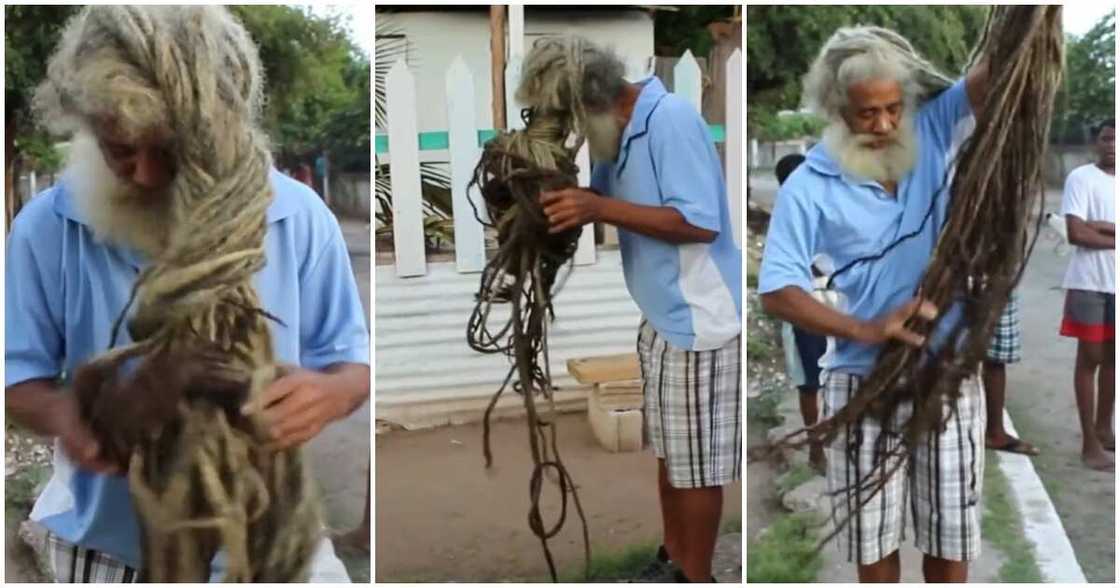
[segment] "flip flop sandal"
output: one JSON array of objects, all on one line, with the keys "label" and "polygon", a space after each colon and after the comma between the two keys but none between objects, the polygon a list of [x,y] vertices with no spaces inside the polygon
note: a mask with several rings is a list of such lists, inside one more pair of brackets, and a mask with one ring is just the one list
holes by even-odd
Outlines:
[{"label": "flip flop sandal", "polygon": [[987,449],[1030,456],[1036,456],[1040,454],[1039,449],[1028,443],[1016,438],[1011,437],[1008,442],[1001,446],[986,445]]}]

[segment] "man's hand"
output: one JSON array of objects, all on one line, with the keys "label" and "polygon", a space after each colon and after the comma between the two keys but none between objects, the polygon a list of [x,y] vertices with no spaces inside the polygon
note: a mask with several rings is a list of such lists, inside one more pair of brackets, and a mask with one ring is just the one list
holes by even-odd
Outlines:
[{"label": "man's hand", "polygon": [[57,397],[53,428],[67,457],[79,468],[101,474],[118,475],[122,473],[119,467],[103,457],[100,445],[91,429],[80,419],[77,401],[71,393],[55,393]]},{"label": "man's hand", "polygon": [[927,321],[933,320],[939,312],[932,302],[919,298],[915,298],[881,318],[859,324],[852,337],[856,341],[867,344],[878,344],[894,339],[915,347],[921,347],[925,342],[925,337],[906,328],[905,323],[914,316]]},{"label": "man's hand", "polygon": [[600,220],[603,197],[589,190],[582,188],[567,188],[560,190],[542,192],[540,199],[543,209],[549,223],[549,233],[554,234],[582,226],[586,224]]},{"label": "man's hand", "polygon": [[1086,224],[1093,229],[1105,236],[1115,236],[1115,224],[1107,221],[1086,221]]},{"label": "man's hand", "polygon": [[269,448],[275,450],[287,449],[307,442],[321,432],[328,424],[345,416],[348,412],[345,395],[336,390],[334,375],[297,368],[278,378],[263,391],[258,402],[248,404],[242,409],[245,414],[260,412],[272,438]]}]

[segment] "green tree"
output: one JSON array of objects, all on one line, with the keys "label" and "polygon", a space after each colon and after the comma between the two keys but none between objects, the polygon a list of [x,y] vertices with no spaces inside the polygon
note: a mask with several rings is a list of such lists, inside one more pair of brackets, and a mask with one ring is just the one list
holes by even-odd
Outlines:
[{"label": "green tree", "polygon": [[34,159],[45,168],[60,165],[59,157],[44,134],[36,130],[30,107],[31,98],[36,87],[45,74],[46,65],[66,22],[78,10],[77,6],[5,6],[5,169],[6,219],[8,224],[20,208],[13,189],[13,179],[18,173],[23,160]]},{"label": "green tree", "polygon": [[268,102],[264,115],[264,123],[274,141],[277,159],[288,166],[308,161],[325,148],[352,166],[359,149],[368,162],[369,151],[369,61],[348,38],[343,18],[336,14],[321,16],[310,13],[308,9],[289,6],[230,6],[231,11],[240,19],[258,46],[267,79]]},{"label": "green tree", "polygon": [[731,5],[709,6],[687,5],[678,7],[674,10],[665,9],[656,11],[654,17],[654,43],[656,55],[677,57],[689,50],[697,57],[707,57],[714,43],[711,35],[707,29],[707,25],[715,21],[725,20],[733,16],[738,7]]},{"label": "green tree", "polygon": [[800,105],[800,83],[824,42],[841,26],[874,25],[892,29],[909,39],[919,53],[950,75],[961,73],[974,46],[982,33],[987,12],[986,8],[971,6],[883,6],[750,6],[747,13],[747,90],[749,98],[748,125],[751,134],[758,133],[773,122],[778,110],[796,110]]},{"label": "green tree", "polygon": [[1071,35],[1067,36],[1065,76],[1056,100],[1056,108],[1052,132],[1054,140],[1081,143],[1089,140],[1088,133],[1091,126],[1115,114],[1115,9],[1099,21],[1085,34],[1079,37]]}]

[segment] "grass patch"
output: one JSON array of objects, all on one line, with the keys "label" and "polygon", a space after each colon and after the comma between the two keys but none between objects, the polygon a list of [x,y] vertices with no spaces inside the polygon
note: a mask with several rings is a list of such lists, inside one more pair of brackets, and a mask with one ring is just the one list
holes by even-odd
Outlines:
[{"label": "grass patch", "polygon": [[757,271],[752,271],[753,267],[752,269],[748,269],[746,280],[747,288],[751,290],[758,290],[758,281],[759,279]]},{"label": "grass patch", "polygon": [[1038,583],[1043,581],[1031,544],[1025,537],[1020,515],[1012,501],[1009,484],[999,467],[999,456],[994,452],[989,450],[986,457],[987,461],[984,478],[984,511],[982,519],[982,532],[985,539],[991,543],[1005,555],[1006,559],[999,571],[1000,581],[1006,583]]},{"label": "grass patch", "polygon": [[771,385],[772,386],[764,386],[756,398],[747,398],[747,414],[749,422],[753,425],[759,425],[765,427],[771,427],[779,425],[784,422],[784,418],[781,414],[780,408],[783,400],[784,389],[780,387]]},{"label": "grass patch", "polygon": [[749,361],[760,361],[768,359],[776,352],[774,346],[760,337],[748,337],[747,344],[747,356]]},{"label": "grass patch", "polygon": [[747,583],[769,583],[814,582],[822,565],[822,561],[816,549],[817,537],[810,523],[810,517],[804,513],[782,515],[758,540],[751,542],[748,548]]},{"label": "grass patch", "polygon": [[11,476],[5,478],[5,503],[11,505],[24,505],[29,510],[34,501],[37,497],[35,492],[38,487],[49,478],[51,471],[51,466],[42,465],[28,467]]},{"label": "grass patch", "polygon": [[728,519],[723,522],[720,529],[720,534],[741,533],[742,531],[742,521],[741,517],[738,516]]},{"label": "grass patch", "polygon": [[603,582],[622,580],[633,578],[655,558],[658,545],[654,542],[634,544],[626,547],[620,551],[612,552],[605,552],[601,550],[593,550],[590,566],[590,578],[585,578],[582,563],[569,571],[562,571],[559,575],[559,581],[564,583]]},{"label": "grass patch", "polygon": [[779,495],[784,494],[798,487],[811,479],[815,476],[814,470],[806,463],[801,462],[794,465],[784,474],[777,479],[777,491]]}]

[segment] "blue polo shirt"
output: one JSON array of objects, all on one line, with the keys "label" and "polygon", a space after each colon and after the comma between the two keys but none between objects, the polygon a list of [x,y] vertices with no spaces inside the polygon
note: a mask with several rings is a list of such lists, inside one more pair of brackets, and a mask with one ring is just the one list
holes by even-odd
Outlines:
[{"label": "blue polo shirt", "polygon": [[623,134],[617,162],[597,162],[592,169],[591,186],[603,194],[639,205],[676,208],[691,225],[718,233],[714,242],[678,245],[619,228],[620,249],[627,288],[642,313],[657,333],[678,348],[698,351],[719,348],[741,332],[741,249],[735,244],[721,165],[707,126],[693,105],[668,92],[658,78],[650,77],[637,83],[643,86]]},{"label": "blue polo shirt", "polygon": [[[894,197],[875,182],[844,173],[821,143],[810,150],[803,165],[797,167],[780,189],[770,222],[759,278],[759,294],[769,293],[791,285],[812,292],[811,263],[814,256],[821,253],[832,259],[835,268],[841,268],[853,260],[880,253],[902,236],[917,233],[878,259],[857,264],[835,278],[834,286],[841,295],[841,311],[864,321],[879,317],[913,299],[948,213],[951,164],[961,143],[971,132],[974,122],[963,79],[921,106],[914,123],[919,149],[915,166],[899,184]],[[839,339],[827,370],[866,376],[873,366],[881,347]],[[935,348],[943,343],[948,328],[961,318],[959,304],[946,309],[929,343]]]},{"label": "blue polo shirt", "polygon": [[[113,323],[127,302],[134,279],[146,263],[139,252],[97,242],[73,199],[72,186],[66,180],[31,199],[13,222],[6,249],[5,387],[28,380],[72,375],[79,366],[108,349]],[[275,197],[267,212],[268,228],[265,239],[266,266],[253,279],[264,308],[284,323],[269,322],[277,361],[314,369],[340,362],[369,364],[369,334],[344,240],[336,219],[312,190],[274,170],[269,174]],[[132,566],[140,565],[139,529],[124,477],[100,475],[77,469],[55,445],[53,474],[30,516],[67,541],[116,556]],[[121,345],[129,342],[127,329],[121,329]]]}]

